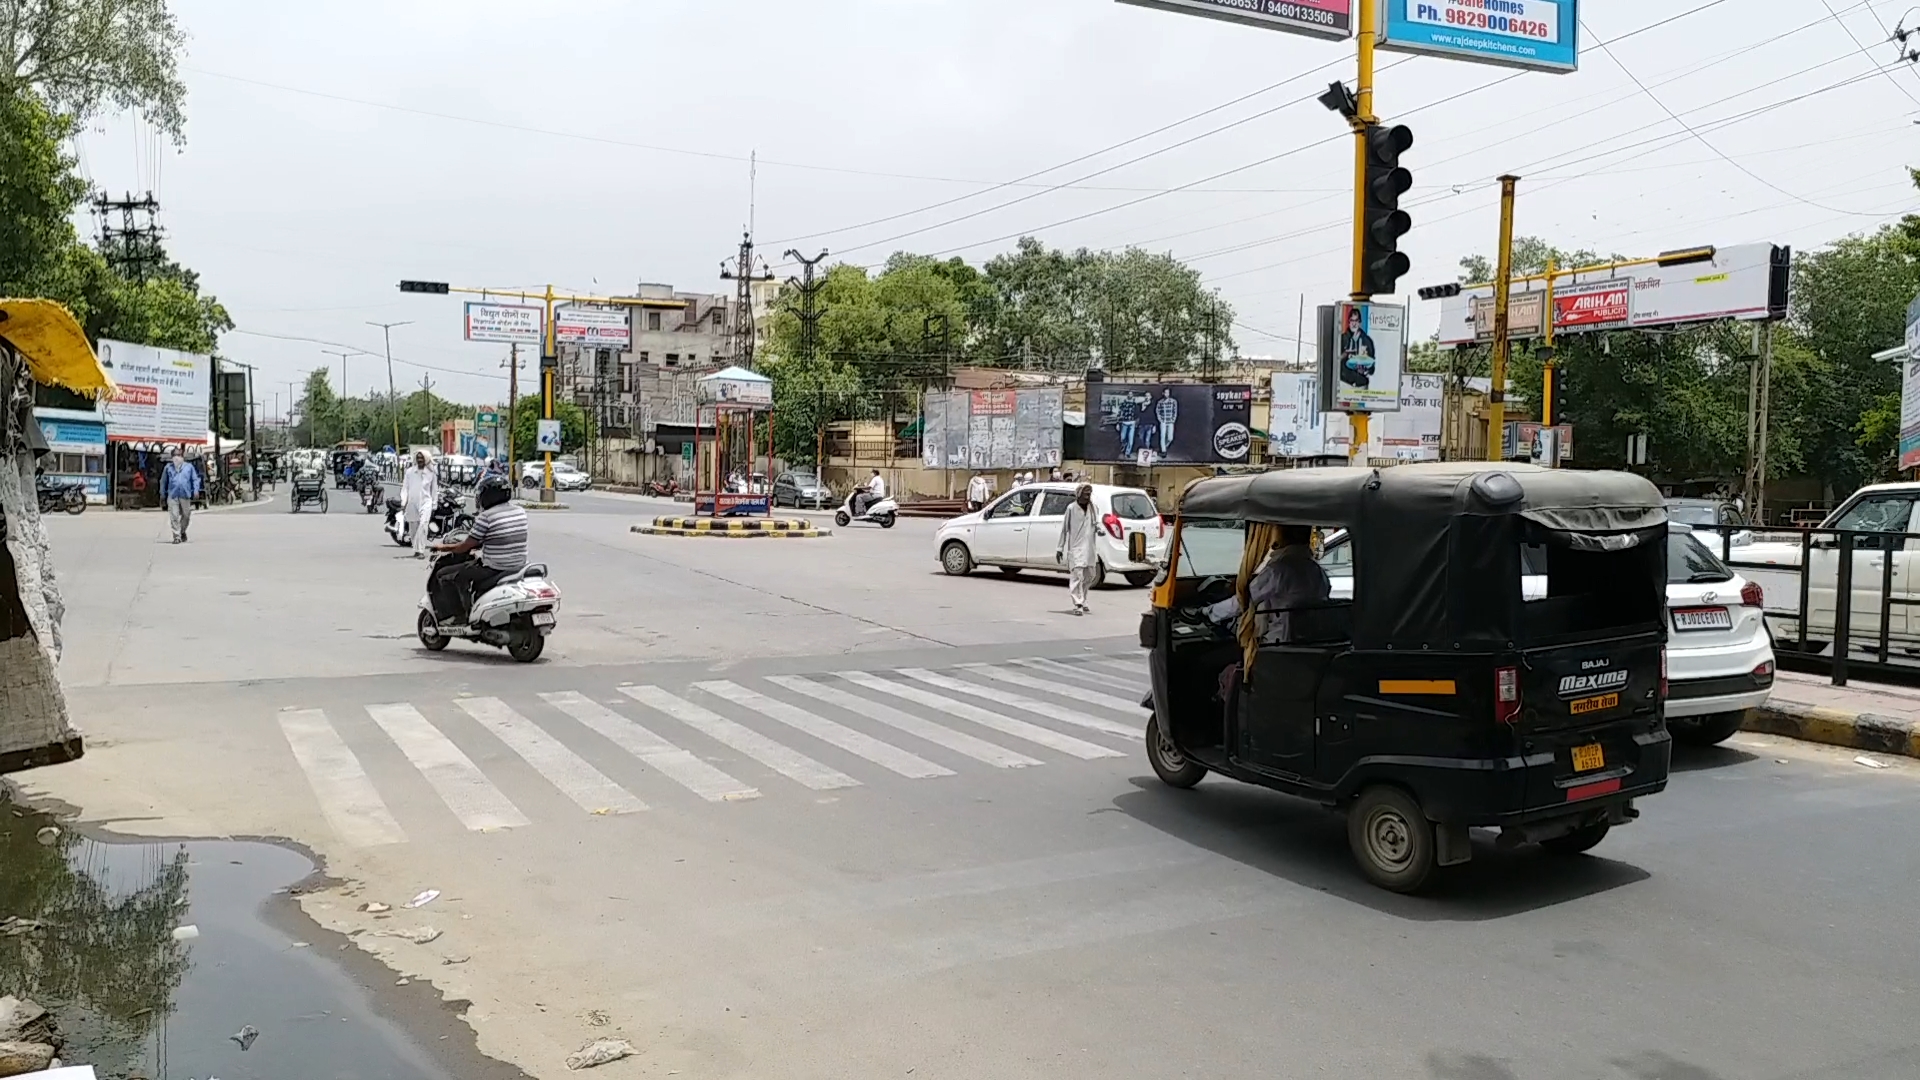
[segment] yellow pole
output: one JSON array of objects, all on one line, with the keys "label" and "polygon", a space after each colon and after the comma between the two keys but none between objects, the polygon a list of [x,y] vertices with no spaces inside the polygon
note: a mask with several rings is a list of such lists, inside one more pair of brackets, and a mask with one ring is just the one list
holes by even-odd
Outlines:
[{"label": "yellow pole", "polygon": [[[557,331],[555,325],[555,292],[552,285],[547,284],[544,295],[545,313],[544,344],[541,368],[541,379],[543,404],[542,419],[550,421],[555,419],[555,384],[557,372]],[[540,497],[542,503],[554,502],[552,454],[549,449],[543,453],[543,478]]]},{"label": "yellow pole", "polygon": [[[1542,374],[1542,400],[1541,413],[1543,434],[1560,422],[1554,411],[1555,390],[1558,381],[1557,362],[1553,354],[1555,313],[1554,296],[1554,286],[1556,278],[1556,261],[1550,256],[1545,267],[1545,280],[1543,340],[1547,355]],[[1548,463],[1549,467],[1557,467],[1558,457],[1558,438],[1552,441],[1556,452]]]},{"label": "yellow pole", "polygon": [[[1376,41],[1378,9],[1376,4],[1363,0],[1358,4],[1356,102],[1356,116],[1352,121],[1355,149],[1352,299],[1358,302],[1369,301],[1364,265],[1366,214],[1367,132],[1375,117],[1373,110]],[[1370,417],[1367,412],[1353,412],[1348,414],[1351,433],[1350,462],[1357,457],[1364,462],[1369,437]]]},{"label": "yellow pole", "polygon": [[1502,455],[1505,418],[1505,388],[1509,347],[1509,307],[1514,204],[1519,176],[1503,175],[1499,179],[1502,186],[1497,270],[1494,284],[1495,304],[1489,399],[1490,405],[1487,444],[1487,461],[1500,461]]}]

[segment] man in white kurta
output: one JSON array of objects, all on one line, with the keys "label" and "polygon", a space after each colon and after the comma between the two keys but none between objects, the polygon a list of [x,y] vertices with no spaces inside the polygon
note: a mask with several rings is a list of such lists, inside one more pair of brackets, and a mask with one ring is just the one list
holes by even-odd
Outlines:
[{"label": "man in white kurta", "polygon": [[1083,615],[1088,611],[1087,601],[1088,591],[1098,566],[1096,550],[1098,522],[1091,504],[1092,485],[1081,484],[1076,492],[1075,501],[1067,506],[1057,544],[1056,561],[1068,568],[1070,593],[1075,615]]},{"label": "man in white kurta", "polygon": [[402,494],[403,505],[402,514],[407,527],[411,530],[411,542],[416,558],[425,558],[428,541],[426,523],[430,519],[437,497],[437,477],[425,452],[416,451],[413,465],[405,472]]}]

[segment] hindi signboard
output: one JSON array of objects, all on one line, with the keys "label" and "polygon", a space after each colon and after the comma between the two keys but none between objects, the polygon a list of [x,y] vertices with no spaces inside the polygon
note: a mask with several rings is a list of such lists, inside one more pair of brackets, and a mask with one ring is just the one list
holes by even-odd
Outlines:
[{"label": "hindi signboard", "polygon": [[569,305],[555,310],[555,332],[558,343],[626,350],[632,344],[628,312],[618,308]]},{"label": "hindi signboard", "polygon": [[95,349],[101,363],[114,380],[115,392],[105,407],[106,431],[109,441],[201,445],[209,442],[212,361],[209,356],[103,339]]},{"label": "hindi signboard", "polygon": [[994,470],[1055,467],[1061,464],[1065,391],[1056,387],[1016,390],[930,390],[922,397],[922,465],[928,468]]},{"label": "hindi signboard", "polygon": [[466,340],[475,342],[542,345],[544,330],[544,311],[540,306],[483,302],[467,302],[464,306],[464,336]]}]

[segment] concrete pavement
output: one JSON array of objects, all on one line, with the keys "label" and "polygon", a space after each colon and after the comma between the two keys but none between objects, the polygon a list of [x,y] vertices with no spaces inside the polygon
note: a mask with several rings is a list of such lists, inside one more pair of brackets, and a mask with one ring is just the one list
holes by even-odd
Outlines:
[{"label": "concrete pavement", "polygon": [[[1065,593],[1054,583],[942,577],[911,522],[818,545],[703,544],[620,536],[630,517],[589,511],[543,539],[576,561],[574,596],[605,620],[566,618],[547,661],[522,667],[461,643],[430,657],[401,636],[367,644],[343,634],[337,656],[304,657],[325,635],[293,625],[388,609],[395,581],[418,571],[319,519],[235,514],[117,581],[90,583],[67,663],[104,676],[72,691],[91,746],[83,762],[20,777],[26,795],[76,807],[81,819],[129,835],[280,836],[313,849],[338,884],[301,898],[312,917],[465,1008],[482,1050],[547,1078],[588,1038],[617,1032],[641,1052],[595,1073],[611,1077],[954,1077],[1380,1076],[1446,1080],[1904,1078],[1920,1073],[1920,1041],[1910,1026],[1920,948],[1890,920],[1920,872],[1920,762],[1867,770],[1848,752],[1747,733],[1712,751],[1679,751],[1673,786],[1586,858],[1562,859],[1485,844],[1429,898],[1402,898],[1367,887],[1349,862],[1341,820],[1306,804],[1212,777],[1190,793],[1160,786],[1139,752],[1140,653],[1129,642],[1143,593],[1103,591],[1089,620],[1051,614]],[[171,668],[160,604],[207,596],[184,625],[224,627],[242,602],[263,607],[253,634],[210,630]],[[100,539],[70,542],[96,559],[131,550],[114,515],[99,515]],[[283,579],[306,561],[361,576],[328,589]],[[663,638],[609,663],[611,645],[658,626]],[[244,598],[210,586],[221,576],[279,584]],[[443,895],[414,912],[398,904],[428,887]],[[658,591],[671,606],[620,603]],[[391,934],[436,928],[425,945]]]}]

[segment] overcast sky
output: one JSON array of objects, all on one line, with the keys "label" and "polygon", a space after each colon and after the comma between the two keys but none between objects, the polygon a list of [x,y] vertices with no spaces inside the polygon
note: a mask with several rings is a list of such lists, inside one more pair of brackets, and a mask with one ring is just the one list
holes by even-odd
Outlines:
[{"label": "overcast sky", "polygon": [[[872,265],[899,248],[984,261],[1027,231],[1056,246],[1139,246],[1188,259],[1238,308],[1243,352],[1292,357],[1298,307],[1336,300],[1348,290],[1351,149],[1340,120],[1311,99],[1333,78],[1352,79],[1352,46],[1098,0],[643,0],[393,0],[287,4],[237,0],[173,0],[189,34],[186,146],[162,149],[128,119],[101,120],[81,140],[86,171],[99,187],[157,192],[171,248],[238,321],[223,353],[260,366],[256,393],[269,407],[312,368],[340,364],[314,339],[378,353],[382,335],[366,321],[413,320],[393,333],[397,381],[469,401],[505,399],[504,347],[461,341],[458,299],[398,295],[400,278],[613,293],[644,280],[711,292],[749,217],[748,153],[759,153],[757,236],[774,261],[789,246]],[[1901,0],[1609,0],[1585,4],[1581,71],[1562,76],[1382,53],[1376,112],[1414,128],[1412,270],[1401,291],[1454,278],[1459,257],[1494,246],[1499,173],[1523,175],[1517,230],[1567,246],[1635,254],[1764,240],[1806,248],[1889,221],[1918,203],[1905,166],[1919,162],[1920,70],[1901,63],[1887,34],[1913,5]],[[384,362],[349,361],[349,390],[385,383]],[[1413,301],[1416,332],[1430,332],[1438,306]],[[1178,122],[1179,126],[1073,164],[1068,162]]]}]

